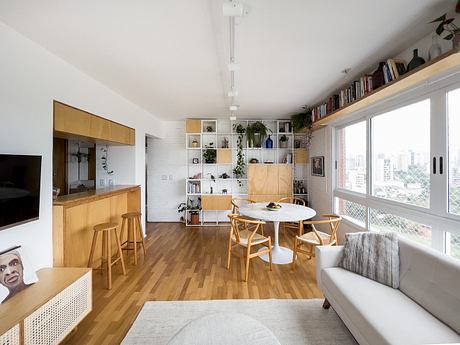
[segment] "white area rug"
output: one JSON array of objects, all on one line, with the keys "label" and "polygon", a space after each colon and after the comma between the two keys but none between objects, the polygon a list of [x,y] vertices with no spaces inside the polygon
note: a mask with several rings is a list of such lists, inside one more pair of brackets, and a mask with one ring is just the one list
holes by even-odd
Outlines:
[{"label": "white area rug", "polygon": [[[257,320],[271,331],[282,345],[300,344],[309,345],[357,344],[348,330],[332,308],[325,311],[322,307],[322,300],[317,299],[301,300],[275,300],[223,300],[201,301],[162,301],[146,302],[144,306],[122,344],[126,345],[163,344],[168,344],[172,338],[192,321],[211,314],[234,313],[241,313]],[[215,329],[208,329],[210,344],[215,344],[212,340]],[[191,339],[189,345],[198,344]]]}]

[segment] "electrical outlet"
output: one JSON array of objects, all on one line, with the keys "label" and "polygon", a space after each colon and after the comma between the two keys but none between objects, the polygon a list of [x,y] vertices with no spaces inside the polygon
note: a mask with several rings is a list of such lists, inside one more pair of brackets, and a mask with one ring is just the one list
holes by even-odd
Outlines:
[{"label": "electrical outlet", "polygon": [[113,187],[114,183],[114,181],[111,177],[108,181],[108,185],[111,187]]},{"label": "electrical outlet", "polygon": [[166,175],[161,175],[161,180],[167,180],[168,178],[168,176]]},{"label": "electrical outlet", "polygon": [[105,185],[105,179],[100,179],[99,184],[99,186],[104,187]]}]

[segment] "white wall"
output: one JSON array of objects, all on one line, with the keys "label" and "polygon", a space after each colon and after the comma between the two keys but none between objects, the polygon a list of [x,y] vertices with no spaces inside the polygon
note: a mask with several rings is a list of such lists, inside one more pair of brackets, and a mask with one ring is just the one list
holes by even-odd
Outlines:
[{"label": "white wall", "polygon": [[[162,137],[163,130],[161,121],[98,82],[0,22],[0,40],[2,47],[0,57],[0,153],[34,154],[43,156],[41,185],[40,220],[6,230],[0,231],[0,249],[19,244],[24,246],[36,268],[52,266],[52,152],[53,130],[53,100],[57,100],[108,118],[136,129],[136,146],[129,148],[114,147],[112,154],[132,150],[132,157],[126,162],[120,162],[112,168],[117,169],[120,183],[144,184],[145,164],[144,142],[145,134]],[[144,204],[144,192],[141,200]]]},{"label": "white wall", "polygon": [[[333,203],[332,191],[334,182],[333,179],[335,172],[332,166],[332,157],[333,131],[331,127],[326,127],[314,132],[312,142],[310,149],[310,157],[317,156],[325,156],[325,166],[326,172],[325,177],[317,177],[309,175],[308,181],[309,189],[309,195],[311,207],[316,210],[318,215],[324,213],[333,212]],[[428,62],[428,52],[432,42],[432,36],[428,35],[415,43],[395,57],[399,59],[404,59],[407,63],[412,59],[413,53],[413,49],[418,48],[420,55]],[[351,232],[362,231],[362,229],[348,221],[344,221],[341,226],[339,236],[339,241],[343,242],[345,233]],[[452,48],[452,42],[439,38],[438,41],[441,47],[443,54]],[[377,67],[377,61],[374,66]]]},{"label": "white wall", "polygon": [[164,127],[166,135],[164,139],[149,138],[148,143],[147,163],[148,167],[148,221],[159,222],[179,221],[180,215],[177,211],[177,206],[185,200],[186,159],[185,140],[185,121],[164,121]]}]

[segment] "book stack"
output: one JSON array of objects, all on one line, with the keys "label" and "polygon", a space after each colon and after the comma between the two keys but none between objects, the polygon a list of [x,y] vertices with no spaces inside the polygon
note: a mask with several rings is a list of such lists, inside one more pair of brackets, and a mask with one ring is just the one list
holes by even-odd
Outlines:
[{"label": "book stack", "polygon": [[[373,82],[371,74],[366,74],[358,80],[354,81],[349,85],[328,98],[327,101],[312,108],[312,122],[317,121],[326,116],[351,103],[360,99],[373,91]],[[397,79],[406,72],[406,66],[403,60],[388,59],[384,65],[383,68],[384,83],[386,84]]]}]

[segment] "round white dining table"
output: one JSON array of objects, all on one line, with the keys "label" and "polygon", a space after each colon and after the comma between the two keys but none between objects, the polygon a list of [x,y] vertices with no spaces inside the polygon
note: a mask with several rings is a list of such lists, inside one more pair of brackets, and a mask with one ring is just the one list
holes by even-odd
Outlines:
[{"label": "round white dining table", "polygon": [[[274,210],[268,210],[266,207],[267,203],[252,203],[240,208],[240,214],[248,217],[269,222],[273,222],[275,236],[272,251],[272,263],[277,264],[287,264],[292,262],[292,257],[293,253],[290,249],[279,245],[279,228],[280,222],[293,222],[310,219],[316,215],[316,213],[313,209],[299,205],[287,203],[280,203],[282,209]],[[262,260],[269,262],[269,258],[268,253],[260,256]],[[259,250],[266,250],[268,247],[264,247]]]}]

